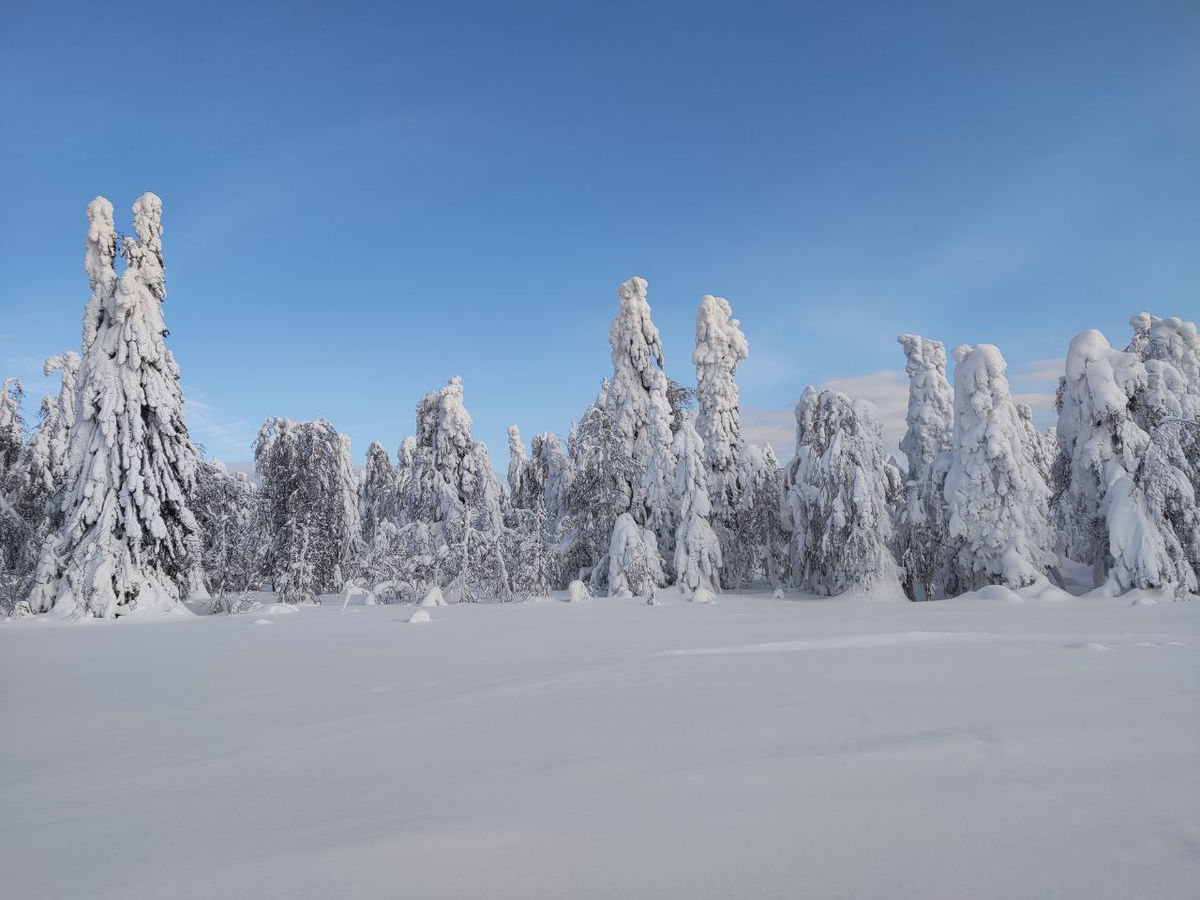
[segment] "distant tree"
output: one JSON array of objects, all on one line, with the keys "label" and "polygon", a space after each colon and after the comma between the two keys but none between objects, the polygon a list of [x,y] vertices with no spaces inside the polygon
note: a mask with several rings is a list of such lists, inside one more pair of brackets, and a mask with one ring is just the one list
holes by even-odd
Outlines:
[{"label": "distant tree", "polygon": [[675,492],[680,499],[675,546],[675,560],[676,582],[681,591],[692,592],[703,589],[716,593],[720,590],[720,569],[722,562],[722,548],[716,533],[711,525],[712,506],[709,497],[709,474],[705,462],[704,445],[690,420],[685,419],[675,437],[673,451],[677,461]]},{"label": "distant tree", "polygon": [[963,346],[955,349],[955,439],[952,463],[945,484],[950,536],[957,540],[958,581],[967,590],[1001,582],[1013,588],[1029,585],[1049,572],[1055,563],[1047,507],[1049,491],[1030,452],[1027,430],[1012,400],[1007,382],[1005,360],[996,347],[984,343],[971,347]]},{"label": "distant tree", "polygon": [[898,504],[895,541],[903,587],[911,600],[941,599],[957,591],[955,580],[955,552],[949,533],[949,517],[944,491],[953,444],[954,392],[947,378],[947,356],[943,343],[911,334],[900,334],[897,339],[906,355],[906,372],[910,379],[906,431],[899,445],[909,461],[903,496]]},{"label": "distant tree", "polygon": [[284,418],[271,418],[260,429],[255,446],[255,464],[262,483],[265,522],[269,541],[265,564],[281,600],[290,603],[315,603],[319,594],[340,592],[348,574],[353,571],[360,545],[361,533],[357,502],[357,480],[351,464],[349,440],[326,421],[294,422]]},{"label": "distant tree", "polygon": [[895,575],[888,546],[891,534],[882,473],[882,429],[873,407],[864,401],[853,402],[841,392],[808,387],[796,407],[797,432],[796,455],[785,471],[784,527],[791,533],[792,576],[798,587],[828,595],[863,589]]},{"label": "distant tree", "polygon": [[213,611],[234,612],[239,606],[239,596],[256,586],[261,576],[263,563],[263,548],[261,496],[245,473],[229,471],[219,460],[203,460],[198,467],[196,485],[190,503],[200,527],[201,541],[201,562],[204,586],[213,600]]}]

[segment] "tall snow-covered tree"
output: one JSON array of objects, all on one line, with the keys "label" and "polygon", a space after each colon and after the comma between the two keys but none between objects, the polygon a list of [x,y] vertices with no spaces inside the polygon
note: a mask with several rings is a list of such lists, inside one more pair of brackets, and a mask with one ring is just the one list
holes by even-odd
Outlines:
[{"label": "tall snow-covered tree", "polygon": [[1200,491],[1200,340],[1194,323],[1141,313],[1130,319],[1136,333],[1127,350],[1141,358],[1146,370],[1146,383],[1136,391],[1132,411],[1134,421],[1147,435],[1145,449],[1135,469],[1120,475],[1112,465],[1108,472],[1116,476],[1109,482],[1104,510],[1108,539],[1109,582],[1115,590],[1158,587],[1173,583],[1179,596],[1200,592],[1200,510],[1196,507]]},{"label": "tall snow-covered tree", "polygon": [[396,557],[400,553],[399,536],[401,521],[401,487],[397,468],[393,466],[386,449],[378,442],[372,442],[367,451],[366,463],[358,486],[358,503],[361,534],[361,552],[356,575],[372,583],[393,580],[395,576]]},{"label": "tall snow-covered tree", "polygon": [[[1130,318],[1135,334],[1126,350],[1136,354],[1148,368],[1147,395],[1139,399],[1139,407],[1146,410],[1159,409],[1163,414],[1190,420],[1200,419],[1200,339],[1196,324],[1173,317],[1162,318],[1143,312]],[[1155,424],[1143,419],[1142,427],[1147,430]]]},{"label": "tall snow-covered tree", "polygon": [[783,491],[782,469],[770,444],[760,447],[747,443],[741,448],[738,479],[741,486],[739,502],[735,511],[734,540],[729,550],[723,549],[723,577],[726,587],[739,587],[756,579],[776,588],[788,577],[788,537],[783,528],[781,518],[781,503]]},{"label": "tall snow-covered tree", "polygon": [[[697,381],[697,406],[696,429],[703,443],[712,505],[712,521],[726,558],[732,561],[736,534],[736,520],[741,492],[739,473],[743,440],[741,430],[738,389],[735,378],[737,366],[748,357],[748,343],[726,299],[706,294],[697,313],[693,359]],[[737,577],[730,571],[727,576]]]},{"label": "tall snow-covered tree", "polygon": [[190,503],[200,528],[201,540],[201,564],[204,587],[212,598],[214,611],[233,612],[239,606],[236,596],[256,586],[261,572],[263,557],[263,536],[261,532],[260,495],[245,472],[232,472],[218,460],[202,460],[198,466],[196,482]]},{"label": "tall snow-covered tree", "polygon": [[418,403],[416,445],[414,450],[411,474],[404,501],[404,521],[416,525],[409,536],[413,542],[421,531],[429,543],[419,555],[444,559],[438,577],[450,578],[455,591],[462,600],[504,600],[510,598],[509,581],[504,565],[501,539],[504,526],[500,487],[491,466],[485,446],[472,438],[472,421],[463,403],[462,378],[453,377],[445,387],[430,392]]},{"label": "tall snow-covered tree", "polygon": [[910,379],[906,431],[900,446],[908,461],[907,479],[896,519],[896,545],[905,593],[913,600],[939,599],[952,590],[954,559],[949,547],[949,519],[944,496],[944,484],[950,461],[939,458],[953,446],[954,393],[947,379],[947,356],[943,343],[912,334],[900,334],[897,339],[906,354],[906,374]]},{"label": "tall snow-covered tree", "polygon": [[194,483],[198,457],[184,421],[178,366],[165,345],[162,306],[166,296],[163,274],[161,200],[148,192],[133,203],[134,238],[126,238],[120,248],[128,264],[119,280],[113,263],[119,247],[110,202],[98,197],[88,206],[89,230],[84,265],[93,291],[84,318],[82,363],[79,372],[76,421],[70,433],[61,503],[62,528],[44,544],[30,601],[33,609],[73,617],[108,617],[147,609],[174,610],[190,585],[199,556],[198,526],[186,502]]},{"label": "tall snow-covered tree", "polygon": [[619,515],[613,528],[609,549],[606,556],[608,568],[607,582],[610,596],[646,596],[663,583],[663,574],[655,537],[652,531],[637,524],[630,513],[624,512]]},{"label": "tall snow-covered tree", "polygon": [[358,482],[352,467],[349,440],[326,421],[294,422],[284,418],[271,418],[261,427],[255,446],[255,464],[262,483],[265,522],[269,538],[269,547],[265,564],[281,600],[290,603],[315,603],[319,594],[340,591],[354,567],[361,539],[357,499]]},{"label": "tall snow-covered tree", "polygon": [[381,531],[387,531],[398,525],[400,500],[396,468],[392,464],[386,448],[376,440],[368,448],[365,465],[359,486],[359,518],[364,549],[372,547]]},{"label": "tall snow-covered tree", "polygon": [[1004,358],[994,345],[980,344],[973,347],[962,346],[955,349],[955,440],[952,463],[945,484],[950,536],[957,541],[958,581],[966,590],[1000,582],[1014,588],[1030,585],[1052,568],[1056,562],[1049,549],[1053,546],[1047,511],[1049,490],[1029,452],[1025,427],[1010,395]]},{"label": "tall snow-covered tree", "polygon": [[9,470],[16,462],[24,442],[24,422],[21,412],[21,403],[24,393],[21,379],[9,377],[0,384],[0,483],[2,483]]},{"label": "tall snow-covered tree", "polygon": [[567,511],[567,494],[572,476],[570,459],[554,433],[548,431],[534,437],[532,443],[532,461],[537,470],[549,531],[557,537],[561,530],[561,522]]},{"label": "tall snow-covered tree", "polygon": [[636,465],[627,442],[622,439],[606,397],[609,384],[606,380],[597,399],[585,412],[570,434],[568,444],[570,477],[565,486],[563,497],[565,513],[561,520],[560,553],[563,565],[563,580],[588,579],[595,590],[608,586],[610,547],[617,518],[629,509],[633,481],[636,477]]},{"label": "tall snow-covered tree", "polygon": [[1111,561],[1107,518],[1107,495],[1109,487],[1121,477],[1135,471],[1150,439],[1134,418],[1137,399],[1148,387],[1148,373],[1137,353],[1114,350],[1100,331],[1090,330],[1079,334],[1071,341],[1057,395],[1059,455],[1055,465],[1056,508],[1066,537],[1066,553],[1071,559],[1091,565],[1097,586],[1106,579]]},{"label": "tall snow-covered tree", "polygon": [[1016,408],[1021,423],[1026,446],[1026,454],[1034,464],[1040,476],[1049,485],[1052,479],[1053,467],[1058,451],[1056,430],[1039,430],[1033,420],[1033,410],[1029,404],[1017,403]]},{"label": "tall snow-covered tree", "polygon": [[801,588],[827,596],[860,590],[894,577],[895,567],[888,548],[892,528],[884,492],[882,427],[873,406],[865,401],[852,402],[844,393],[807,387],[796,407],[796,455],[785,470],[784,526],[791,534],[790,550],[794,582]]},{"label": "tall snow-covered tree", "polygon": [[677,463],[675,488],[679,499],[678,522],[675,540],[675,562],[676,582],[681,591],[694,592],[703,589],[714,593],[720,590],[720,570],[722,562],[722,546],[710,522],[712,507],[709,495],[709,472],[706,464],[704,444],[691,421],[685,419],[675,436],[673,450]]},{"label": "tall snow-covered tree", "polygon": [[623,452],[633,460],[633,477],[629,485],[630,502],[627,508],[636,523],[646,526],[656,535],[659,556],[670,553],[674,532],[674,461],[671,450],[672,411],[668,395],[668,381],[663,369],[662,347],[658,331],[651,319],[651,310],[647,298],[647,282],[638,276],[621,285],[618,291],[619,309],[610,329],[610,340],[613,374],[605,393],[605,402],[615,424],[616,437],[623,443]]},{"label": "tall snow-covered tree", "polygon": [[908,460],[909,480],[918,481],[940,453],[950,449],[953,443],[954,394],[947,378],[947,358],[944,344],[912,334],[900,334],[897,339],[906,355],[906,373],[910,380],[908,407],[906,418],[907,429],[900,446]]}]

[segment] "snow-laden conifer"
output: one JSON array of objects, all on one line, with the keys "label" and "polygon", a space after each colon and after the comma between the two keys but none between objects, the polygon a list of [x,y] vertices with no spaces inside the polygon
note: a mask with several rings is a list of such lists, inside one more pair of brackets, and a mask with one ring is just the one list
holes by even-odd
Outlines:
[{"label": "snow-laden conifer", "polygon": [[[472,438],[472,421],[464,405],[462,379],[455,376],[445,386],[428,393],[417,405],[417,431],[409,478],[403,502],[403,517],[409,532],[404,539],[418,551],[415,555],[439,560],[436,577],[451,579],[459,600],[504,600],[511,596],[500,543],[504,526],[500,488],[484,445]],[[415,573],[405,573],[405,580],[417,581]]]},{"label": "snow-laden conifer", "polygon": [[284,418],[272,418],[261,427],[255,446],[256,468],[261,479],[266,527],[270,539],[265,568],[274,578],[276,591],[285,603],[314,603],[320,593],[338,593],[355,566],[361,538],[357,501],[358,480],[352,468],[349,440],[326,421],[294,422]]},{"label": "snow-laden conifer", "polygon": [[955,415],[953,460],[945,484],[950,536],[957,541],[958,582],[966,590],[1000,582],[1014,588],[1030,585],[1055,566],[1047,509],[1049,490],[1034,461],[1030,458],[1026,430],[1009,391],[1004,357],[992,344],[955,348]]},{"label": "snow-laden conifer", "polygon": [[739,472],[743,442],[740,417],[738,389],[735,378],[737,366],[748,357],[748,344],[727,300],[706,294],[697,313],[693,358],[697,381],[697,405],[696,428],[704,445],[706,465],[709,473],[709,491],[713,507],[712,522],[727,562],[724,570],[728,578],[736,579],[741,574],[731,570],[728,565],[734,562],[738,537],[736,519],[742,491]]},{"label": "snow-laden conifer", "polygon": [[953,439],[954,394],[947,378],[947,358],[944,344],[912,334],[900,334],[897,339],[903,348],[906,358],[906,373],[910,380],[908,407],[906,418],[907,429],[899,447],[908,459],[908,476],[910,480],[919,480],[925,470],[940,453],[951,448]]},{"label": "snow-laden conifer", "polygon": [[630,508],[631,490],[636,470],[629,445],[622,439],[606,399],[608,383],[606,379],[597,400],[591,404],[570,433],[568,447],[570,476],[564,494],[566,515],[561,520],[561,549],[563,573],[567,580],[587,580],[593,589],[598,590],[608,586],[609,554],[614,527],[619,516]]},{"label": "snow-laden conifer", "polygon": [[906,373],[910,380],[906,420],[907,428],[900,445],[908,460],[907,477],[896,517],[896,546],[905,593],[913,600],[938,599],[946,595],[952,580],[953,555],[949,551],[948,513],[943,492],[948,462],[937,463],[940,455],[949,451],[953,443],[954,393],[947,379],[947,356],[943,343],[912,334],[900,334],[897,339],[906,354]]},{"label": "snow-laden conifer", "polygon": [[196,484],[190,500],[190,505],[200,526],[203,585],[212,599],[214,612],[234,612],[239,608],[241,595],[256,586],[261,575],[264,537],[261,531],[260,495],[245,472],[232,472],[217,460],[203,460],[198,466]]},{"label": "snow-laden conifer", "polygon": [[865,401],[853,402],[841,392],[807,387],[796,407],[796,455],[785,470],[784,526],[790,531],[792,575],[797,587],[830,596],[852,590],[862,590],[894,576],[894,563],[887,548],[892,533],[885,495],[882,428],[873,406]]},{"label": "snow-laden conifer", "polygon": [[113,616],[146,609],[175,609],[192,580],[199,553],[198,526],[186,502],[193,486],[198,458],[184,422],[178,365],[165,347],[162,305],[166,295],[163,276],[161,200],[147,192],[133,206],[134,237],[125,239],[121,248],[128,264],[119,281],[113,263],[118,247],[110,202],[98,197],[88,206],[89,230],[84,265],[93,291],[84,318],[83,355],[78,377],[77,416],[70,433],[61,503],[62,527],[43,546],[31,599],[32,608],[65,616]]},{"label": "snow-laden conifer", "polygon": [[681,591],[692,592],[703,589],[714,593],[720,590],[719,574],[722,562],[722,546],[710,522],[712,507],[709,495],[709,473],[705,458],[705,447],[690,419],[685,419],[675,436],[673,450],[676,461],[676,493],[679,499],[678,522],[675,540],[675,563],[676,582]]},{"label": "snow-laden conifer", "polygon": [[709,471],[714,512],[718,522],[726,524],[738,502],[737,471],[743,442],[741,430],[738,389],[735,378],[737,366],[748,357],[748,343],[740,328],[740,322],[732,316],[730,304],[723,298],[705,295],[697,314],[693,358],[697,381],[697,406],[696,427],[704,446],[706,464]]},{"label": "snow-laden conifer", "polygon": [[647,298],[647,282],[638,276],[621,285],[618,291],[619,309],[610,329],[610,340],[613,374],[605,393],[605,402],[614,422],[616,437],[624,445],[621,451],[633,461],[633,476],[629,485],[630,500],[627,509],[638,524],[648,526],[656,536],[660,553],[669,553],[674,531],[673,487],[674,461],[671,451],[671,430],[672,412],[668,394],[668,381],[664,373],[662,347],[658,331],[651,319],[651,310]]},{"label": "snow-laden conifer", "polygon": [[638,524],[627,511],[618,517],[614,526],[607,558],[609,571],[607,580],[610,596],[652,596],[655,587],[662,585],[664,578],[654,533]]},{"label": "snow-laden conifer", "polygon": [[1150,439],[1135,419],[1136,398],[1148,388],[1147,368],[1136,353],[1113,350],[1101,332],[1089,329],[1071,340],[1057,395],[1059,456],[1055,466],[1056,507],[1064,532],[1066,553],[1071,559],[1091,565],[1097,586],[1106,578],[1110,564],[1107,495],[1110,484],[1136,470]]},{"label": "snow-laden conifer", "polygon": [[788,538],[782,527],[781,506],[783,491],[782,469],[770,444],[761,447],[748,443],[743,445],[740,455],[738,480],[741,487],[739,502],[735,512],[734,541],[730,550],[723,549],[723,570],[731,580],[726,586],[741,586],[753,581],[761,581],[776,587],[788,576]]},{"label": "snow-laden conifer", "polygon": [[11,376],[0,383],[0,484],[2,484],[10,468],[16,463],[24,442],[24,422],[21,410],[21,404],[24,393],[21,380]]},{"label": "snow-laden conifer", "polygon": [[386,449],[380,442],[376,441],[369,446],[359,488],[359,518],[364,549],[375,545],[377,536],[382,532],[389,531],[398,525],[400,500],[397,474]]}]

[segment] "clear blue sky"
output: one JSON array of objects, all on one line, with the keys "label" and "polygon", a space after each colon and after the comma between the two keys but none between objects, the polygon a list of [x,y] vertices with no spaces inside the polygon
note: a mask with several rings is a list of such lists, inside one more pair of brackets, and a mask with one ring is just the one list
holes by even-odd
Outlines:
[{"label": "clear blue sky", "polygon": [[704,292],[728,296],[752,344],[741,378],[744,405],[763,427],[789,432],[785,414],[807,382],[895,386],[877,373],[902,368],[896,332],[914,330],[946,341],[998,343],[1030,390],[1045,391],[1037,361],[1061,357],[1072,334],[1095,325],[1123,345],[1133,311],[1200,316],[1200,6],[1193,0],[1094,3],[567,3],[8,4],[0,24],[3,172],[0,242],[0,365],[40,395],[50,383],[32,376],[41,357],[77,345],[87,286],[81,267],[87,200],[105,194],[128,231],[128,205],[145,189],[164,198],[170,344],[181,365],[194,435],[218,458],[245,461],[255,429],[266,416],[325,417],[351,436],[357,460],[373,438],[393,449],[412,428],[417,398],[460,373],[477,433],[502,460],[506,425],[565,432],[609,370],[607,336],[619,281],[645,275],[672,377],[690,382],[693,315]]}]

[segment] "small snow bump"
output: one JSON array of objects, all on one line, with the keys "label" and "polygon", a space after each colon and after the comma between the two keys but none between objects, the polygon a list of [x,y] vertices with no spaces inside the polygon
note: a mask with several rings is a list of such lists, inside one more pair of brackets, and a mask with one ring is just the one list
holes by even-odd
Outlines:
[{"label": "small snow bump", "polygon": [[418,609],[408,618],[407,622],[410,624],[416,624],[429,623],[431,620],[428,612],[424,609]]}]

